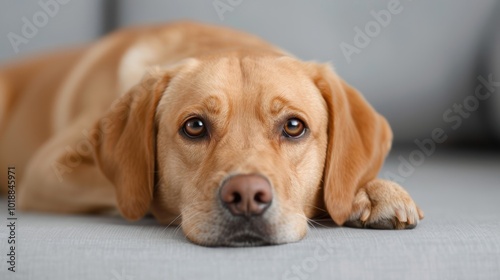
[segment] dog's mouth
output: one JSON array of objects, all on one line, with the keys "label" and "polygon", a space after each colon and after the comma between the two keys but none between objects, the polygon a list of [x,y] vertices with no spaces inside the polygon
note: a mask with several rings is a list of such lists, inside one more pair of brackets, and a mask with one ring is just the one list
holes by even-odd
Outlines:
[{"label": "dog's mouth", "polygon": [[[188,233],[194,232],[198,234],[189,234],[185,236],[193,243],[207,247],[253,247],[278,245],[297,241],[304,237],[305,233],[292,230],[299,228],[300,224],[290,223],[297,220],[290,219],[289,224],[280,220],[276,223],[276,219],[259,217],[246,218],[242,217],[230,217],[222,218],[222,215],[217,217],[214,221],[200,224],[196,224],[197,228],[187,227]],[[184,227],[182,231],[186,231]]]},{"label": "dog's mouth", "polygon": [[253,233],[237,233],[225,238],[225,240],[221,242],[223,246],[234,247],[246,247],[261,246],[272,245],[272,243],[265,237],[261,235],[251,232]]},{"label": "dog's mouth", "polygon": [[260,246],[273,245],[273,227],[265,220],[260,218],[252,218],[248,219],[240,218],[236,219],[233,217],[231,222],[226,222],[223,227],[224,229],[219,235],[218,242],[218,246],[237,247],[245,247]]}]

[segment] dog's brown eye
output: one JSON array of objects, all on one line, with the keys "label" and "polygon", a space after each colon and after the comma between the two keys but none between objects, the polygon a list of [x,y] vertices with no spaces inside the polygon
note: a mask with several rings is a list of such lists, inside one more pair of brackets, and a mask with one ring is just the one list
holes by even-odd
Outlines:
[{"label": "dog's brown eye", "polygon": [[205,136],[206,132],[206,128],[204,123],[201,119],[197,118],[191,118],[184,123],[183,127],[183,131],[185,135],[191,138],[199,138]]},{"label": "dog's brown eye", "polygon": [[284,126],[283,129],[284,136],[291,138],[296,138],[300,137],[304,134],[306,129],[304,123],[300,120],[296,118],[292,118],[288,120],[287,121]]}]

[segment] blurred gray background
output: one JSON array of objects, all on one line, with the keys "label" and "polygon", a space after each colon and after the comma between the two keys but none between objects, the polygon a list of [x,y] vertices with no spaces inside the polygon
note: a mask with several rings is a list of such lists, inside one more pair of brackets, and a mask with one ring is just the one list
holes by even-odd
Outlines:
[{"label": "blurred gray background", "polygon": [[[500,82],[500,2],[492,0],[472,1],[465,0],[419,1],[400,0],[397,7],[394,1],[318,1],[282,0],[277,1],[223,0],[210,1],[180,0],[121,1],[42,0],[38,1],[0,1],[0,63],[5,63],[40,52],[91,42],[119,27],[187,19],[229,26],[256,34],[303,59],[332,63],[339,74],[361,91],[377,110],[387,117],[394,130],[396,144],[414,145],[415,140],[430,137],[434,128],[442,128],[450,136],[443,145],[478,148],[498,148],[500,136],[500,86],[482,86],[482,94],[492,93],[483,101],[473,102],[476,87],[482,85],[478,76]],[[462,104],[467,103],[464,115],[454,112],[454,104]],[[358,50],[347,56],[342,48],[349,45]],[[37,30],[24,37],[23,29],[29,29],[29,24]],[[443,116],[449,109],[447,120]],[[390,18],[384,17],[389,12]]]}]

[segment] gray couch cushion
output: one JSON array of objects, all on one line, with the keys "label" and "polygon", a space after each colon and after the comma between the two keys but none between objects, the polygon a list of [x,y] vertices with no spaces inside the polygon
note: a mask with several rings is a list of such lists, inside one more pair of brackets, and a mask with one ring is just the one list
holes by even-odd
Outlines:
[{"label": "gray couch cushion", "polygon": [[[177,229],[158,226],[153,219],[148,218],[136,223],[129,223],[118,217],[81,216],[66,216],[26,213],[19,214],[17,224],[17,253],[16,273],[8,272],[6,260],[7,246],[7,233],[5,225],[0,227],[1,279],[96,279],[111,280],[168,279],[446,279],[500,279],[500,190],[499,183],[500,160],[498,156],[454,155],[433,155],[409,177],[405,178],[405,186],[426,213],[426,217],[416,229],[401,231],[367,230],[333,227],[327,223],[312,229],[306,239],[298,243],[276,246],[249,248],[206,248],[189,243]],[[398,160],[396,156],[408,154],[395,152],[386,165],[382,173],[397,172]],[[0,205],[1,220],[6,224],[6,203],[4,199]]]}]

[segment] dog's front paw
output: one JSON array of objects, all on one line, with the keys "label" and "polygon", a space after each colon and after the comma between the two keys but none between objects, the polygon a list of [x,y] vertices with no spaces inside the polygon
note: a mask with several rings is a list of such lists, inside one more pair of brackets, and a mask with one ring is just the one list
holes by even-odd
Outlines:
[{"label": "dog's front paw", "polygon": [[425,217],[423,213],[414,202],[410,196],[402,187],[395,183],[387,180],[376,179],[370,182],[359,190],[356,196],[353,204],[352,213],[347,222],[343,225],[351,227],[382,229],[411,229],[417,226],[418,222]]}]

